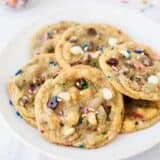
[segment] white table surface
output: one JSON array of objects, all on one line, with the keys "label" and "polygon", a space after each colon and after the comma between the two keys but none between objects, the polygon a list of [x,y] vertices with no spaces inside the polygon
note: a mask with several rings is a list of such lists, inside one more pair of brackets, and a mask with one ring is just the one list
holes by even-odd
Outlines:
[{"label": "white table surface", "polygon": [[[151,0],[145,5],[142,4],[141,0],[128,0],[129,2],[125,4],[120,1],[122,0],[30,0],[28,5],[23,9],[17,11],[7,8],[3,6],[0,6],[0,49],[2,49],[13,36],[24,27],[32,22],[41,15],[47,10],[52,12],[56,8],[72,7],[76,7],[99,6],[104,6],[111,3],[117,6],[118,5],[130,8],[133,10],[137,10],[146,16],[152,19],[158,23],[160,23],[160,0]],[[51,159],[32,150],[27,146],[26,146],[20,142],[13,136],[10,133],[0,120],[0,160],[51,160]],[[142,154],[128,159],[131,160],[159,160],[160,154],[160,144]],[[96,8],[95,11],[96,13]]]}]

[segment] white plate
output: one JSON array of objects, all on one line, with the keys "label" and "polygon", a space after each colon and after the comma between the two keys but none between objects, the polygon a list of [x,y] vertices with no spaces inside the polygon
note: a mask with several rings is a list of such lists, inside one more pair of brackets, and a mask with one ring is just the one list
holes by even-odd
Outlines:
[{"label": "white plate", "polygon": [[3,118],[7,125],[14,134],[20,139],[31,147],[44,154],[52,157],[58,160],[98,160],[107,159],[111,160],[122,159],[135,155],[144,151],[150,148],[154,145],[160,142],[160,124],[155,125],[148,129],[131,134],[121,135],[119,136],[112,142],[110,144],[98,149],[90,150],[81,149],[64,147],[51,144],[44,140],[37,131],[37,130],[31,127],[27,124],[19,117],[16,116],[15,111],[13,107],[9,106],[7,93],[6,89],[6,85],[8,80],[20,67],[26,63],[29,58],[28,53],[28,47],[30,39],[34,32],[41,26],[48,23],[56,22],[60,20],[72,20],[86,22],[96,22],[109,23],[114,25],[120,28],[127,33],[134,39],[139,42],[148,44],[152,47],[157,51],[160,50],[160,26],[136,13],[131,13],[130,11],[110,6],[106,6],[105,8],[90,8],[86,9],[82,8],[70,9],[63,9],[55,11],[54,13],[44,17],[28,27],[22,32],[13,39],[10,42],[6,48],[3,52],[0,58],[0,88],[1,94],[0,107],[0,111]]}]

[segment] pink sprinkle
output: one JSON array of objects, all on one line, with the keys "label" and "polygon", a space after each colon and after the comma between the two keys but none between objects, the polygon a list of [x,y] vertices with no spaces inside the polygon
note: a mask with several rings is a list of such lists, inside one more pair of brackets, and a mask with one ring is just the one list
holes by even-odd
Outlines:
[{"label": "pink sprinkle", "polygon": [[82,112],[85,114],[87,114],[89,111],[87,107],[86,107],[84,108],[83,108]]},{"label": "pink sprinkle", "polygon": [[112,66],[113,71],[118,72],[119,70],[116,66]]},{"label": "pink sprinkle", "polygon": [[121,3],[126,4],[128,4],[128,0],[121,0]]},{"label": "pink sprinkle", "polygon": [[46,34],[44,34],[43,39],[44,41],[48,40],[48,35]]},{"label": "pink sprinkle", "polygon": [[134,63],[136,64],[133,64],[135,69],[138,71],[142,71],[144,68],[142,65],[138,64]]},{"label": "pink sprinkle", "polygon": [[28,93],[33,94],[33,90],[34,89],[30,88],[28,89]]},{"label": "pink sprinkle", "polygon": [[61,45],[60,43],[59,48],[62,48],[62,44]]},{"label": "pink sprinkle", "polygon": [[62,116],[63,115],[63,111],[59,111],[59,115]]}]

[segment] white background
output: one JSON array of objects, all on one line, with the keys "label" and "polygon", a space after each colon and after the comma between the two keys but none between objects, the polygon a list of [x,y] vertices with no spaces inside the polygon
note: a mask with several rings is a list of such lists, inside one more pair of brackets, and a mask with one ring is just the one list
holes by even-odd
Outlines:
[{"label": "white background", "polygon": [[[138,10],[142,14],[152,19],[158,23],[160,23],[160,1],[156,0],[151,0],[145,5],[138,0],[129,0],[129,4],[124,4],[119,1],[121,0],[30,0],[28,4],[25,8],[18,10],[13,10],[3,6],[0,6],[0,49],[2,49],[13,36],[22,29],[28,24],[32,23],[34,20],[38,18],[46,12],[53,12],[54,8],[75,7],[85,7],[89,6],[91,7],[95,7],[95,13],[96,11],[96,6],[104,6],[111,3],[117,6],[118,5],[125,7],[131,8],[131,10]],[[17,140],[14,136],[12,136],[0,120],[0,160],[52,160],[49,158],[44,156],[37,153]],[[150,150],[142,154],[129,159],[130,160],[159,160],[160,154],[160,144]],[[141,12],[143,10],[144,8],[144,12]]]}]

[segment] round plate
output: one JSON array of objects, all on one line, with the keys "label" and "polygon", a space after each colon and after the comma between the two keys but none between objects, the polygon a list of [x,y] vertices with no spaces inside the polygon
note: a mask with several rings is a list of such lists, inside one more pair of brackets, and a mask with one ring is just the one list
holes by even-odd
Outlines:
[{"label": "round plate", "polygon": [[30,39],[35,31],[40,27],[46,24],[63,20],[72,20],[80,22],[91,22],[108,23],[116,26],[120,28],[127,33],[130,37],[139,42],[147,44],[154,48],[156,51],[160,50],[160,26],[157,24],[136,13],[132,13],[128,10],[120,8],[116,8],[111,6],[107,6],[104,8],[75,8],[56,10],[54,13],[44,17],[39,20],[28,27],[8,43],[7,47],[3,50],[2,55],[0,59],[0,92],[1,90],[0,112],[4,120],[14,135],[15,135],[25,143],[36,149],[36,150],[57,160],[84,160],[111,159],[109,160],[123,159],[135,155],[144,151],[150,148],[154,145],[160,142],[160,124],[157,124],[147,129],[134,133],[122,135],[118,136],[114,141],[107,145],[101,148],[97,149],[88,150],[76,148],[65,147],[51,144],[44,140],[40,135],[37,130],[31,127],[27,124],[19,117],[16,116],[14,108],[9,106],[8,99],[7,91],[6,87],[8,79],[22,66],[26,63],[29,58],[28,48]]}]

